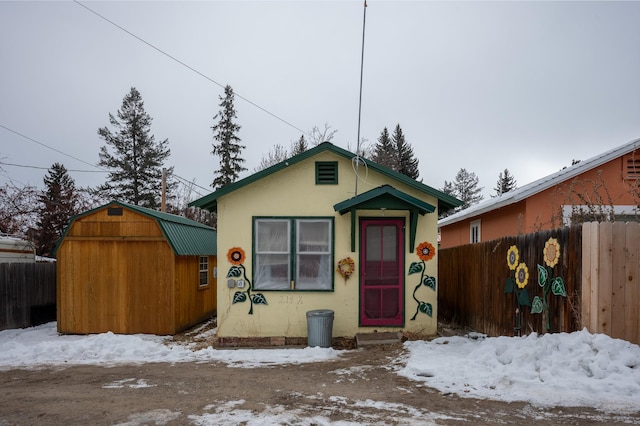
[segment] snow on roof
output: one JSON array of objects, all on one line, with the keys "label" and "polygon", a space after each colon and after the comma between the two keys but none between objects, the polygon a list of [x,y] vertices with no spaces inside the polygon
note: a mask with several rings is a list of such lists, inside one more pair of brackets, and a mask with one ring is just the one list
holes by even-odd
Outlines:
[{"label": "snow on roof", "polygon": [[595,168],[612,160],[634,151],[640,147],[640,139],[636,139],[628,143],[605,152],[599,155],[562,169],[552,174],[537,180],[526,185],[508,192],[500,196],[483,201],[459,212],[442,219],[438,221],[438,226],[440,227],[452,224],[470,218],[516,203],[545,190]]}]

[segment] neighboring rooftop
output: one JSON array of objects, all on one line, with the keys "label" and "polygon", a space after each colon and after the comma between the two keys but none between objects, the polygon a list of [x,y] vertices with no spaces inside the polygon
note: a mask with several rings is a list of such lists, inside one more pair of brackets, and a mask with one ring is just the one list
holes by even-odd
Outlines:
[{"label": "neighboring rooftop", "polygon": [[628,143],[605,152],[599,155],[562,169],[557,172],[515,189],[500,196],[483,201],[459,212],[442,219],[438,221],[438,226],[443,226],[451,224],[489,212],[518,202],[588,171],[593,169],[614,159],[632,152],[640,147],[640,139],[636,139]]}]

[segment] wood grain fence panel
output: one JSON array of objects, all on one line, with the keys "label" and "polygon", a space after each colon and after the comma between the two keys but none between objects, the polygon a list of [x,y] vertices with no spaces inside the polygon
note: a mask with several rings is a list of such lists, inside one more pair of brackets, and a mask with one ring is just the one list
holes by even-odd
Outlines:
[{"label": "wood grain fence panel", "polygon": [[610,335],[611,331],[611,315],[612,293],[612,234],[613,228],[611,223],[600,223],[599,227],[598,266],[598,297],[597,301],[598,305],[597,311],[598,321],[598,330],[603,333]]},{"label": "wood grain fence panel", "polygon": [[581,325],[592,331],[595,324],[592,324],[591,313],[592,287],[592,265],[591,258],[592,232],[593,224],[589,222],[585,222],[582,226],[582,259],[581,282],[582,286],[581,299]]},{"label": "wood grain fence panel", "polygon": [[610,336],[616,338],[624,338],[625,330],[625,307],[626,303],[625,294],[625,259],[626,243],[625,232],[628,225],[623,222],[614,222],[612,226],[611,263],[611,330]]},{"label": "wood grain fence panel", "polygon": [[44,322],[55,320],[56,293],[56,265],[52,263],[1,263],[0,268],[0,316],[0,330],[12,328],[22,328],[40,324]]},{"label": "wood grain fence panel", "polygon": [[[581,256],[574,253],[582,249],[581,227],[573,227],[556,230],[504,238],[492,241],[455,247],[442,250],[438,254],[440,284],[438,296],[439,318],[445,321],[451,321],[468,326],[490,335],[512,335],[515,331],[517,302],[514,294],[504,294],[505,281],[514,273],[507,266],[507,252],[512,245],[516,246],[520,254],[519,262],[527,265],[529,272],[529,281],[526,287],[530,299],[537,295],[542,297],[542,288],[538,285],[537,264],[544,264],[543,253],[545,243],[551,237],[558,239],[561,249],[561,260],[554,269],[554,275],[563,277],[569,298],[550,295],[549,302],[552,331],[573,331],[580,327],[581,271]],[[529,307],[523,307],[521,314],[522,333],[537,332],[544,332],[542,314],[531,314]]]},{"label": "wood grain fence panel", "polygon": [[626,227],[625,242],[625,262],[624,266],[625,272],[624,283],[625,281],[624,339],[633,342],[640,342],[640,316],[639,312],[640,298],[640,233],[640,224],[630,224]]},{"label": "wood grain fence panel", "polygon": [[599,288],[600,272],[599,259],[600,237],[600,231],[597,223],[593,223],[591,230],[591,246],[590,250],[591,268],[591,282],[590,286],[591,296],[590,315],[591,321],[589,329],[590,331],[595,332],[599,329],[598,315],[599,305]]}]

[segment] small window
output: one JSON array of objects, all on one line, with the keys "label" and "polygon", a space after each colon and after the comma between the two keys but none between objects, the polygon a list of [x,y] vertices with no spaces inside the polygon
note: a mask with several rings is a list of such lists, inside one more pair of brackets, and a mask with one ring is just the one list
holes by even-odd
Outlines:
[{"label": "small window", "polygon": [[316,170],[316,184],[338,184],[338,162],[315,162]]},{"label": "small window", "polygon": [[123,214],[123,209],[120,207],[109,207],[107,210],[107,215],[110,216],[122,216]]},{"label": "small window", "polygon": [[199,267],[199,286],[201,287],[206,286],[209,284],[208,279],[208,257],[204,256],[200,256]]},{"label": "small window", "polygon": [[480,220],[476,220],[471,222],[470,227],[470,243],[477,243],[481,241],[481,222]]}]

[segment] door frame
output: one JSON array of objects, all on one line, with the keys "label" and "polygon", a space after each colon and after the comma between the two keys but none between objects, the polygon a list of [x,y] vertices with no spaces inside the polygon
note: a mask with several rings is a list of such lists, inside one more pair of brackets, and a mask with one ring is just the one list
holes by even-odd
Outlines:
[{"label": "door frame", "polygon": [[[359,326],[368,327],[404,327],[405,319],[405,270],[406,255],[405,251],[406,237],[405,233],[406,227],[406,217],[360,217],[359,230],[359,245],[360,247],[358,259],[359,263],[358,293],[359,307],[358,316]],[[365,226],[370,224],[385,223],[397,225],[398,231],[398,237],[396,243],[396,251],[398,258],[398,274],[399,280],[397,288],[398,290],[398,315],[393,318],[366,319],[364,312],[364,289],[365,273],[366,237]]]}]

